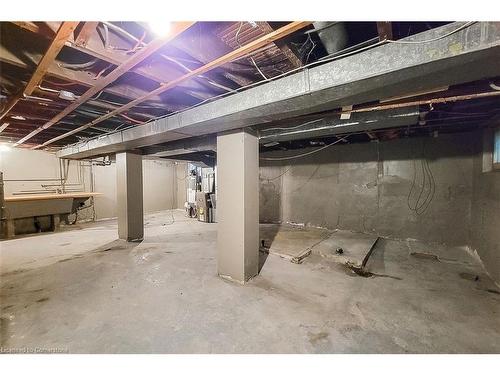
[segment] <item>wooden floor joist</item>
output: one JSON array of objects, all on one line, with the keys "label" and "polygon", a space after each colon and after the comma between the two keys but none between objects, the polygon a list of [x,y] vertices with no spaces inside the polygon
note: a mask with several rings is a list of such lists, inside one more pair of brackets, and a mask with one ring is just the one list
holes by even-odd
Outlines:
[{"label": "wooden floor joist", "polygon": [[377,30],[379,35],[379,39],[380,41],[387,40],[387,39],[391,40],[393,39],[392,24],[391,22],[377,22]]},{"label": "wooden floor joist", "polygon": [[96,28],[98,26],[99,22],[84,22],[84,23],[81,29],[79,30],[78,35],[75,35],[75,43],[76,45],[85,47],[89,39]]},{"label": "wooden floor joist", "polygon": [[81,105],[86,102],[135,66],[161,48],[167,43],[188,28],[192,26],[193,22],[177,22],[172,25],[172,29],[168,36],[158,38],[150,42],[147,46],[136,53],[123,63],[114,69],[111,73],[96,81],[96,84],[90,88],[82,95],[66,108],[43,125],[16,142],[14,146],[20,145],[45,129],[49,128],[69,114]]},{"label": "wooden floor joist", "polygon": [[[47,71],[44,80],[61,81],[64,83],[72,83],[89,88],[95,85],[96,81],[91,75],[84,71],[78,71],[63,67],[56,64],[52,64]],[[111,85],[102,90],[105,92],[129,101],[145,95],[148,91],[135,86]],[[29,64],[13,54],[3,46],[0,43],[0,63],[4,63],[16,67],[23,69],[29,69]],[[31,60],[37,64],[43,56],[32,53],[25,55]],[[168,107],[165,109],[174,111],[177,106],[172,106],[172,108]],[[161,98],[155,97],[151,101],[159,102]],[[121,65],[120,61],[113,65]]]},{"label": "wooden floor joist", "polygon": [[20,99],[26,95],[31,95],[37,85],[39,84],[46,73],[49,67],[54,61],[66,42],[72,34],[74,29],[78,24],[78,22],[63,22],[57,32],[49,47],[37,66],[37,67],[23,90],[9,100],[2,114],[0,114],[0,120],[6,117],[10,110],[17,104]]},{"label": "wooden floor joist", "polygon": [[125,105],[120,107],[115,110],[71,131],[49,140],[40,145],[34,146],[33,149],[37,149],[45,146],[74,134],[82,130],[90,127],[108,119],[116,115],[124,112],[156,95],[163,93],[168,90],[193,77],[197,76],[253,52],[266,45],[282,38],[294,32],[303,28],[312,22],[296,22],[292,22],[247,44],[196,69],[180,77],[165,84],[145,95],[132,101]]},{"label": "wooden floor joist", "polygon": [[[70,39],[69,48],[82,52],[88,55],[114,65],[120,65],[127,56],[120,52],[103,46],[100,39],[92,38],[89,32],[95,33],[96,27],[93,27],[92,22],[86,22],[84,26],[75,37],[74,41]],[[160,84],[171,80],[174,74],[171,67],[157,67],[156,64],[140,65],[130,70],[142,77]],[[47,38],[52,38],[50,33],[52,25],[47,25],[49,29],[42,29],[36,25],[28,22],[11,22],[23,29]],[[203,86],[195,81],[191,81],[185,86],[181,88],[194,98],[201,100],[206,99]],[[146,45],[142,41],[141,46]],[[252,83],[248,81],[246,84]]]}]

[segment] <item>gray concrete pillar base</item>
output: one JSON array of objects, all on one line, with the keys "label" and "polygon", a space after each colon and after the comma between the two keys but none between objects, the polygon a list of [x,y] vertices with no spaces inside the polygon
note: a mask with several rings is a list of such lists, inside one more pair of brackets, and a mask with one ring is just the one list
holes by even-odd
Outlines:
[{"label": "gray concrete pillar base", "polygon": [[130,152],[116,153],[117,192],[117,204],[118,234],[119,238],[130,242],[143,240],[144,235],[143,191],[142,162],[142,155]]},{"label": "gray concrete pillar base", "polygon": [[239,130],[218,135],[217,141],[217,273],[222,278],[242,284],[247,282],[258,274],[259,258],[259,148],[257,136],[245,130]]}]

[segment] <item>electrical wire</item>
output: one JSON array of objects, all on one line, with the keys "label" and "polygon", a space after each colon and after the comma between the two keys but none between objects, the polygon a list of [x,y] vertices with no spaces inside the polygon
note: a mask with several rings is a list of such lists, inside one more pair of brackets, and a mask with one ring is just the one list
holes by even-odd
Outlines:
[{"label": "electrical wire", "polygon": [[431,192],[429,193],[429,197],[426,203],[424,203],[422,207],[424,207],[420,210],[419,214],[421,214],[425,213],[428,208],[433,200],[436,188],[435,180],[428,160],[426,158],[425,163],[425,165],[427,169],[428,174],[431,180],[430,184],[431,188]]},{"label": "electrical wire", "polygon": [[45,78],[44,77],[44,81],[53,85],[58,86],[69,86],[76,85],[80,85],[82,84],[72,82],[66,83],[58,83],[48,80]]},{"label": "electrical wire", "polygon": [[145,123],[145,122],[138,120],[132,118],[124,114],[120,114],[120,116],[124,117],[124,118],[137,124],[140,124],[141,125]]},{"label": "electrical wire", "polygon": [[[264,75],[264,74],[258,66],[253,58],[254,57],[248,56],[249,59],[253,64],[257,70],[264,79],[266,81],[270,80]],[[240,21],[240,24],[235,36],[235,40],[239,47],[241,48],[241,45],[239,41],[238,37],[243,25],[243,21]]]},{"label": "electrical wire", "polygon": [[260,178],[260,180],[266,181],[268,182],[273,181],[281,177],[290,171],[293,166],[291,166],[288,168],[282,173],[275,177],[271,178]]},{"label": "electrical wire", "polygon": [[312,34],[308,34],[308,40],[310,40],[312,44],[312,46],[310,50],[307,55],[305,62],[307,64],[309,62],[309,58],[311,54],[315,48],[316,47],[316,43],[312,40],[311,35]]},{"label": "electrical wire", "polygon": [[105,90],[101,90],[97,95],[96,93],[96,96],[90,98],[89,101],[92,100],[97,100],[101,95],[104,91]]},{"label": "electrical wire", "polygon": [[320,118],[322,119],[318,119],[307,122],[296,126],[290,127],[280,127],[268,128],[260,130],[262,132],[264,132],[276,130],[283,130],[287,131],[288,130],[292,130],[308,125],[324,120],[324,118]]},{"label": "electrical wire", "polygon": [[421,215],[425,213],[429,207],[435,195],[436,187],[435,179],[431,169],[427,158],[425,154],[425,139],[422,143],[422,151],[420,163],[422,178],[422,182],[420,190],[414,203],[411,202],[411,198],[416,187],[417,182],[417,170],[415,156],[410,155],[413,161],[413,169],[414,171],[411,186],[407,198],[407,204],[409,209],[419,215]]},{"label": "electrical wire", "polygon": [[146,30],[144,30],[142,37],[138,40],[137,41],[133,48],[126,52],[127,54],[132,53],[134,53],[137,49],[141,48],[141,44],[143,44],[143,41],[147,34]]},{"label": "electrical wire", "polygon": [[105,24],[103,24],[104,34],[103,36],[104,40],[104,48],[107,49],[109,48],[109,29],[107,25]]},{"label": "electrical wire", "polygon": [[69,69],[74,70],[84,70],[91,67],[101,60],[97,58],[95,58],[85,63],[79,63],[74,64],[70,63],[66,63],[62,62],[57,64],[58,66]]},{"label": "electrical wire", "polygon": [[500,86],[496,85],[495,83],[491,82],[489,85],[493,90],[500,91]]},{"label": "electrical wire", "polygon": [[96,76],[91,79],[95,80],[98,80],[102,75],[107,70],[113,66],[111,63],[110,65],[109,65],[100,71]]},{"label": "electrical wire", "polygon": [[328,144],[318,149],[307,152],[302,154],[290,156],[288,157],[274,157],[276,158],[268,157],[261,157],[260,160],[272,161],[289,160],[295,159],[307,156],[321,151],[325,149],[342,141],[346,141],[349,136],[348,134],[347,136],[340,138],[335,141]]},{"label": "electrical wire", "polygon": [[463,25],[445,34],[431,39],[425,40],[417,40],[413,41],[397,40],[385,39],[386,42],[398,44],[418,44],[434,42],[440,40],[449,36],[468,27],[477,22],[478,21],[470,21],[472,22],[467,22]]}]

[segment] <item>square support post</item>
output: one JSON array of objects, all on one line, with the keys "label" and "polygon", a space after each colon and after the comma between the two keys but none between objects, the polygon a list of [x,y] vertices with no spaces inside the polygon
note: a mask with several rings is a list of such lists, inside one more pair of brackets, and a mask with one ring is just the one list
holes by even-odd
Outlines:
[{"label": "square support post", "polygon": [[142,161],[142,155],[130,152],[116,153],[117,196],[118,237],[127,241],[142,240],[144,235],[143,190]]},{"label": "square support post", "polygon": [[257,136],[246,130],[239,130],[220,134],[217,139],[217,264],[219,276],[241,283],[244,283],[258,274],[259,258],[259,145]]}]

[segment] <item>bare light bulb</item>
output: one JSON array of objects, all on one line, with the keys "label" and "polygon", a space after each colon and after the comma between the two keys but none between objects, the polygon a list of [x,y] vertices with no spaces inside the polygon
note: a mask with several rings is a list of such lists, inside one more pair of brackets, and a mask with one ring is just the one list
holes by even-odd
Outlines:
[{"label": "bare light bulb", "polygon": [[11,147],[9,145],[5,144],[0,144],[0,152],[7,152],[11,150]]},{"label": "bare light bulb", "polygon": [[171,24],[169,21],[159,20],[150,20],[152,21],[148,21],[148,24],[150,29],[153,33],[159,37],[163,37],[167,36],[170,32],[171,28]]}]

